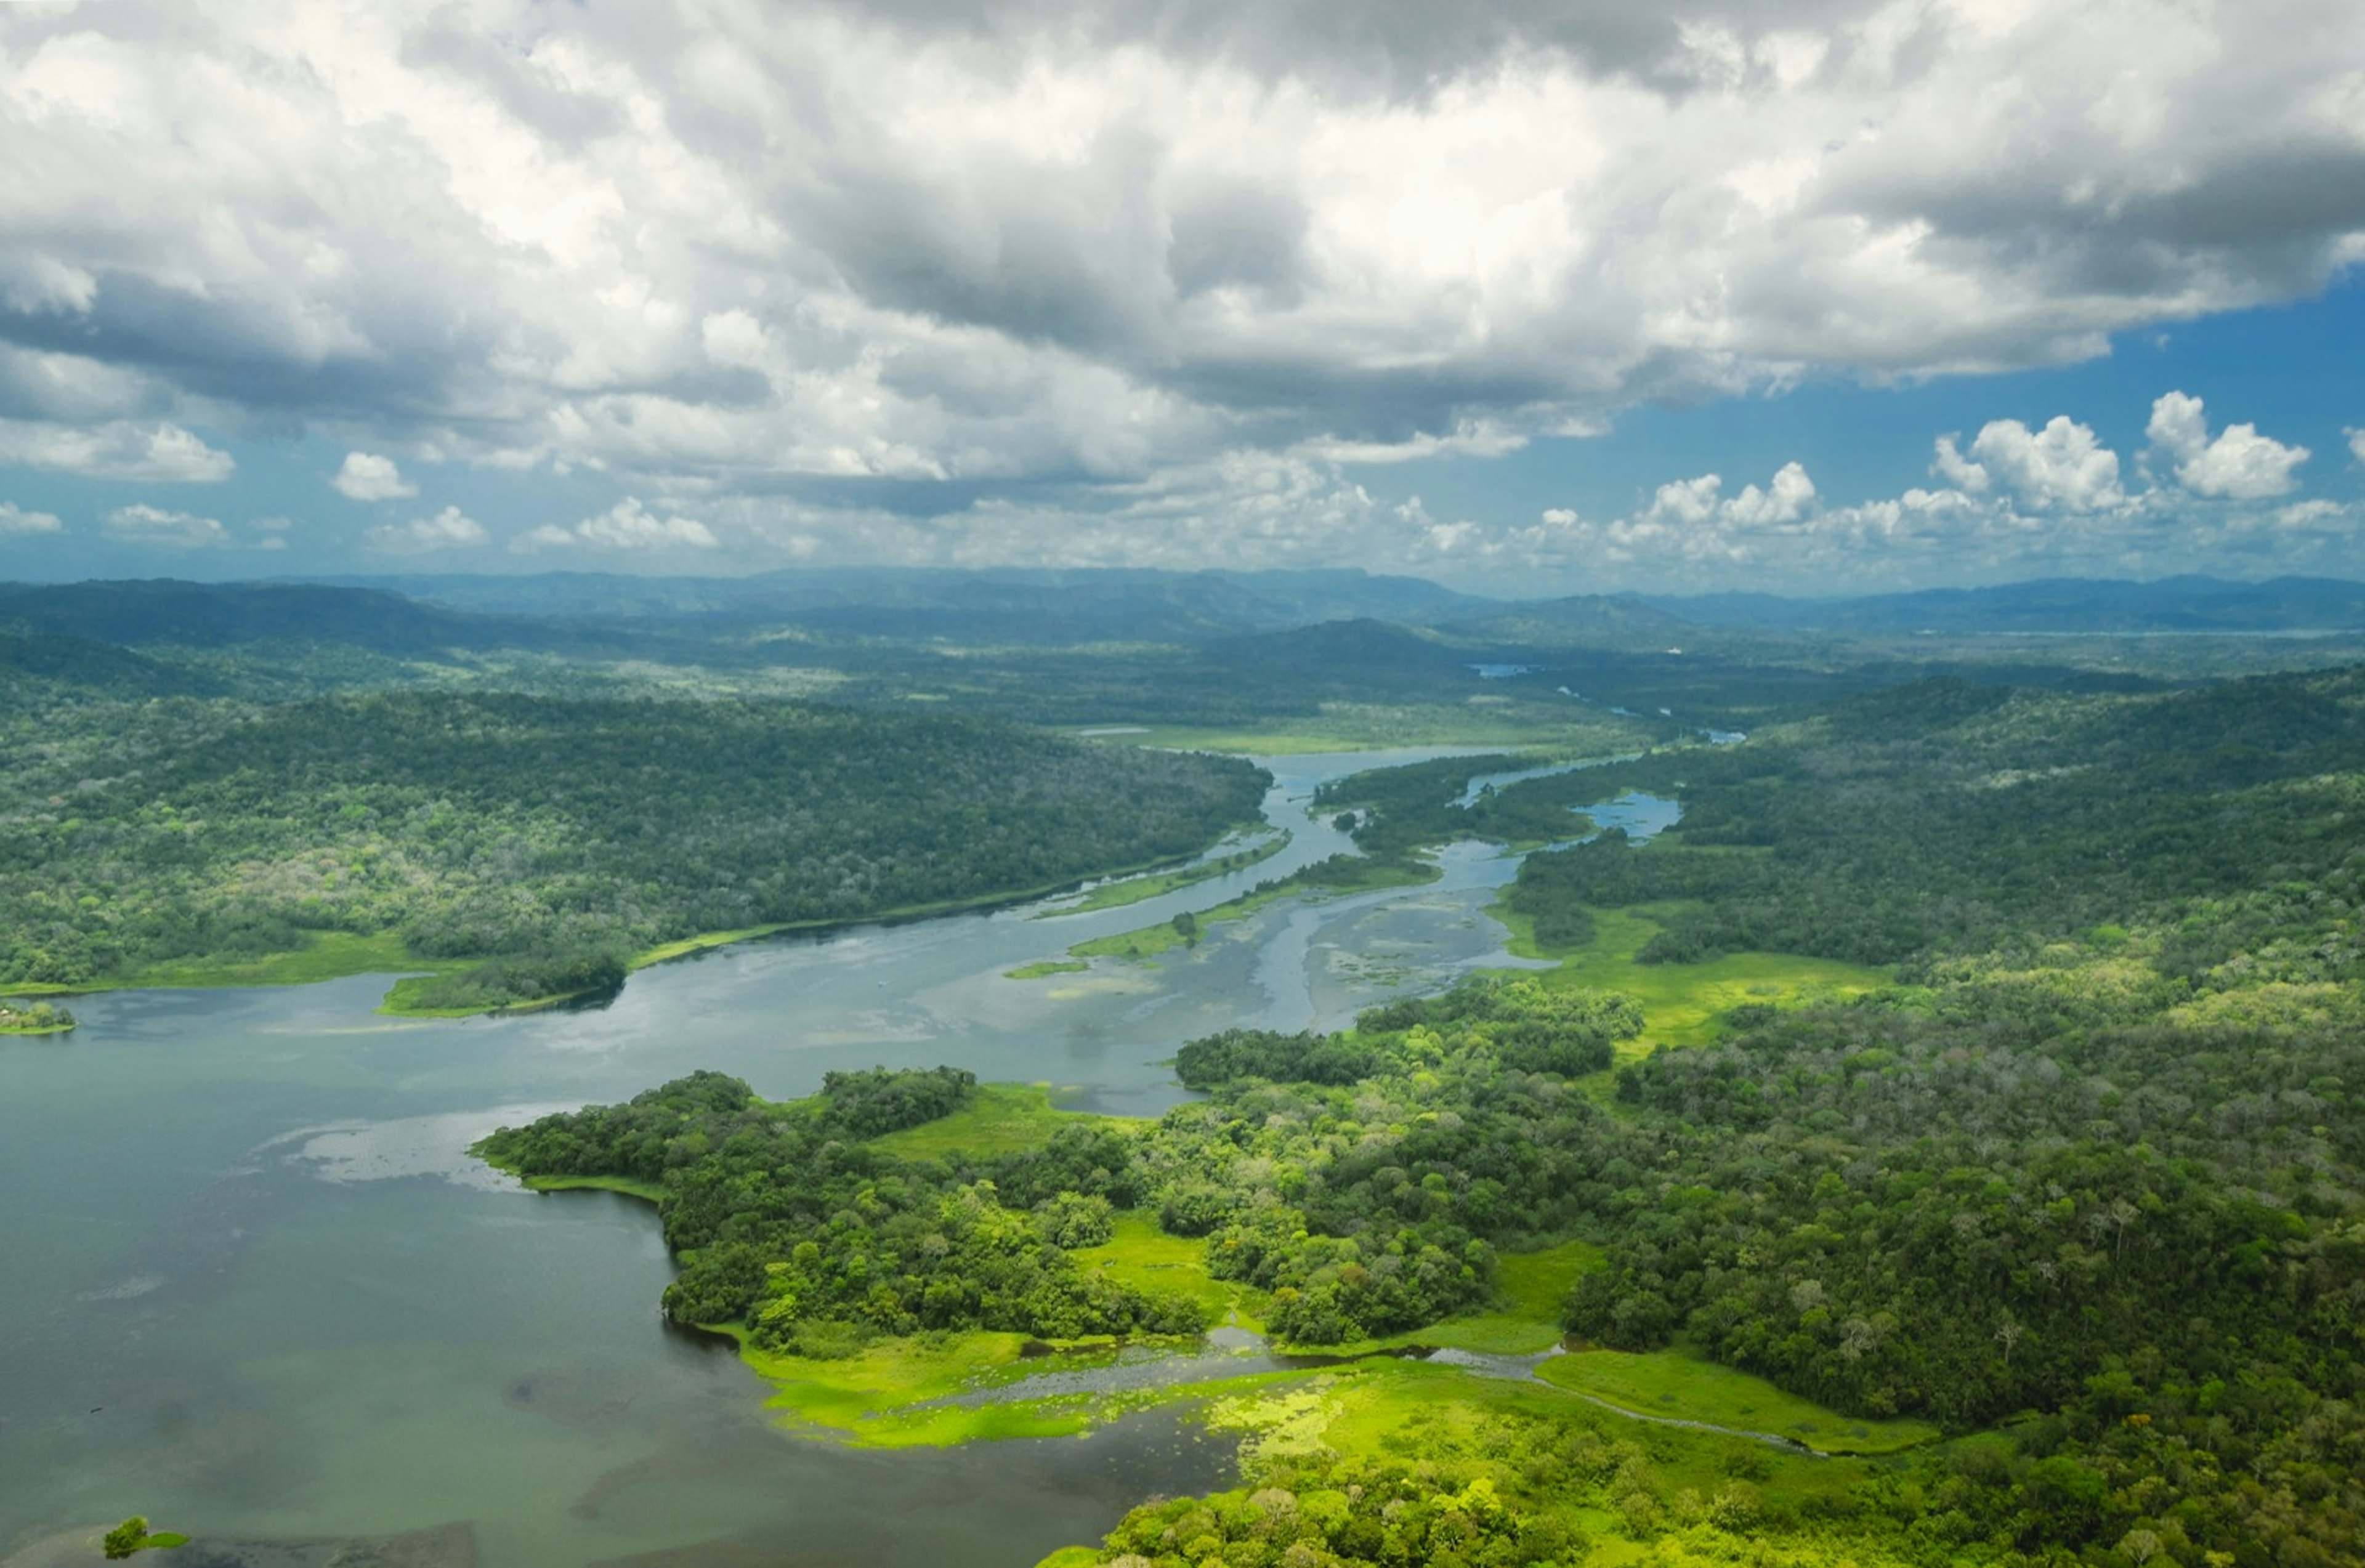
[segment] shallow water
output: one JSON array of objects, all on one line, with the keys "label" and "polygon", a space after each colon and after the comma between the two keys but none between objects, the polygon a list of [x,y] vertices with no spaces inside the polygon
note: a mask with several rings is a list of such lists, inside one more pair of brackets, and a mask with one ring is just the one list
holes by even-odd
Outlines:
[{"label": "shallow water", "polygon": [[540,1568],[674,1551],[665,1561],[1026,1565],[1059,1543],[1094,1539],[1141,1496],[1222,1484],[1229,1453],[1161,1410],[1127,1417],[1088,1438],[870,1454],[790,1438],[767,1423],[760,1385],[727,1350],[667,1330],[655,1305],[670,1270],[647,1207],[607,1193],[530,1194],[465,1158],[465,1146],[498,1124],[631,1093],[697,1067],[739,1072],[769,1096],[808,1093],[832,1068],[954,1063],[990,1080],[1052,1081],[1094,1109],[1150,1114],[1183,1097],[1164,1064],[1182,1041],[1232,1025],[1335,1027],[1362,1007],[1503,959],[1501,928],[1480,913],[1517,864],[1474,845],[1448,851],[1444,880],[1422,889],[1273,905],[1163,962],[1014,982],[1003,974],[1086,937],[1159,923],[1349,846],[1304,808],[1320,780],[1440,752],[1280,757],[1267,816],[1295,834],[1282,855],[1241,873],[1127,908],[1038,920],[1041,906],[734,947],[640,973],[605,1010],[443,1023],[375,1018],[383,977],[278,990],[124,992],[76,1002],[83,1026],[71,1037],[0,1042],[0,1557],[61,1531],[143,1512],[163,1527],[212,1537],[378,1534],[469,1520],[484,1563]]}]

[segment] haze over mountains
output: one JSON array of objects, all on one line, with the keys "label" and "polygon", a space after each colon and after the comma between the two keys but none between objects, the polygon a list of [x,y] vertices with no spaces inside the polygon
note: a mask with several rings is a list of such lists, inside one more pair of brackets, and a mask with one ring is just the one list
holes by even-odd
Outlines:
[{"label": "haze over mountains", "polygon": [[1524,602],[1480,599],[1416,578],[1351,571],[983,570],[825,568],[734,577],[645,577],[575,572],[520,577],[425,576],[232,584],[148,580],[0,586],[0,628],[119,644],[226,645],[255,641],[334,642],[395,654],[444,646],[578,647],[588,638],[606,647],[683,633],[706,637],[778,627],[824,638],[1048,644],[1104,641],[1201,643],[1343,621],[1366,620],[1423,629],[1456,643],[1652,648],[1724,632],[1754,636],[1826,635],[2337,633],[2365,628],[2365,582],[2288,577],[2251,583],[2185,576],[2151,582],[2058,578],[1986,588],[1811,599],[1754,593],[1697,596],[1586,595]]}]

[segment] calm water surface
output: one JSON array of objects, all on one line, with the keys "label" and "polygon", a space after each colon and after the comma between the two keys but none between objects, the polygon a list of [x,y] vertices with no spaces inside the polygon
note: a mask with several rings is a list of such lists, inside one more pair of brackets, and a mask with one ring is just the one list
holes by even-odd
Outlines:
[{"label": "calm water surface", "polygon": [[729,1352],[665,1328],[655,1305],[670,1271],[649,1209],[609,1193],[531,1194],[465,1158],[466,1145],[499,1123],[630,1094],[697,1067],[736,1072],[773,1097],[809,1093],[832,1068],[956,1063],[989,1080],[1052,1081],[1094,1109],[1151,1114],[1183,1096],[1162,1064],[1183,1040],[1229,1025],[1335,1026],[1364,1005],[1503,959],[1501,928],[1480,913],[1516,866],[1476,845],[1448,850],[1443,881],[1417,890],[1275,905],[1165,962],[1014,982],[1003,973],[1092,936],[1164,920],[1350,846],[1304,808],[1316,783],[1353,770],[1445,754],[1427,751],[1275,759],[1267,816],[1296,835],[1283,854],[1238,876],[1121,910],[1042,919],[1043,906],[736,947],[641,973],[602,1011],[418,1024],[375,1018],[382,977],[285,990],[126,992],[76,1002],[83,1027],[67,1040],[0,1042],[0,1564],[48,1562],[73,1533],[135,1511],[204,1538],[381,1534],[466,1521],[483,1563],[524,1568],[640,1558],[668,1563],[1030,1564],[1058,1544],[1093,1540],[1140,1497],[1223,1484],[1229,1453],[1165,1411],[1136,1416],[1084,1439],[867,1454],[790,1437],[767,1423],[760,1385]]}]

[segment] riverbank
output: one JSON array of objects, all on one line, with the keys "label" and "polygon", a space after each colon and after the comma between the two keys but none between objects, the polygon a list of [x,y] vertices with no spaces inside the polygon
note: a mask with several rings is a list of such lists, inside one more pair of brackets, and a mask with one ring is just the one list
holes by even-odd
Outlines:
[{"label": "riverbank", "polygon": [[[384,1016],[424,1020],[528,1014],[596,999],[600,988],[513,1002],[456,1007],[426,1006],[417,1000],[436,979],[465,972],[486,960],[476,958],[433,958],[416,955],[396,933],[310,933],[301,947],[257,957],[182,961],[148,967],[131,974],[73,985],[17,983],[0,986],[0,997],[83,995],[144,990],[198,990],[306,985],[370,974],[398,974],[376,1011]],[[1092,884],[1166,872],[1179,864],[1177,857],[1160,857],[1042,885],[888,908],[856,915],[788,922],[698,934],[644,948],[622,960],[627,974],[736,944],[788,935],[816,935],[860,926],[902,924],[947,915],[989,913],[1068,893]],[[1287,846],[1285,833],[1244,865],[1253,864]],[[57,1032],[7,1028],[0,1025],[0,1034]],[[1209,871],[1209,878],[1238,867]]]},{"label": "riverbank", "polygon": [[1037,918],[1050,919],[1130,905],[1254,867],[1284,850],[1293,837],[1284,829],[1216,859],[1193,862],[1172,870],[1113,878],[1090,888],[1081,899],[1043,911]]}]

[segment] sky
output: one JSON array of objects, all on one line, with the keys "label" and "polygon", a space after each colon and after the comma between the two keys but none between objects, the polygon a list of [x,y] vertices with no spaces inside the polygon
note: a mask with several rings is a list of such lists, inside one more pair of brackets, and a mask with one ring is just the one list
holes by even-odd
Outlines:
[{"label": "sky", "polygon": [[2365,574],[2365,8],[2349,0],[1664,0],[1622,5],[1498,0],[1476,17],[1428,0],[587,1],[17,1],[0,8],[0,578],[598,571],[743,573],[808,564],[1370,568],[1517,597],[1609,590],[1861,591],[2059,576]]}]

